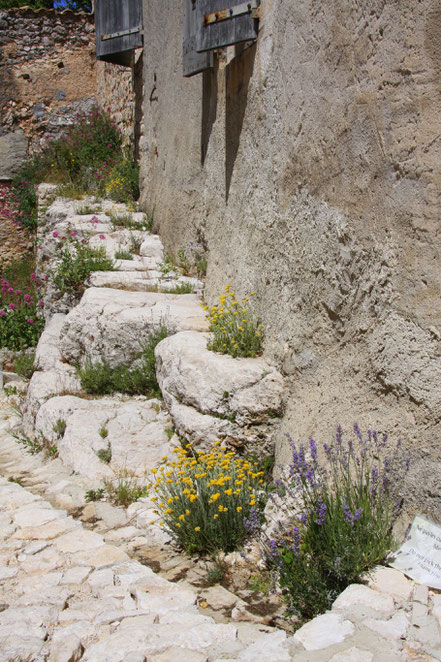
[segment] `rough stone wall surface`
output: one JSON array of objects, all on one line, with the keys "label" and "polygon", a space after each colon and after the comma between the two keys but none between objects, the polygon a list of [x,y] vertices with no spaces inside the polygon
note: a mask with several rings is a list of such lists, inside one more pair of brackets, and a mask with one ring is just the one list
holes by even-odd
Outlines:
[{"label": "rough stone wall surface", "polygon": [[228,281],[240,297],[255,289],[256,307],[266,329],[265,356],[283,370],[290,384],[276,451],[278,466],[289,460],[286,431],[298,442],[312,435],[327,442],[340,422],[348,433],[354,421],[401,437],[413,460],[407,486],[407,511],[437,513],[441,491],[441,364],[440,249],[439,216],[441,207],[440,48],[441,11],[436,0],[369,1],[324,3],[313,0],[263,0],[258,43],[246,49],[231,47],[217,54],[213,70],[189,79],[182,78],[180,2],[144,1],[147,54],[144,67],[145,138],[141,145],[142,204],[148,211],[155,205],[155,221],[168,251],[175,254],[191,241],[204,239],[208,246],[207,300],[213,302]]},{"label": "rough stone wall surface", "polygon": [[93,16],[84,13],[76,14],[70,11],[56,12],[52,10],[33,11],[27,7],[0,12],[0,133],[6,134],[22,129],[30,141],[30,153],[39,148],[44,140],[52,136],[74,120],[76,113],[86,111],[96,102],[96,80],[95,37]]},{"label": "rough stone wall surface", "polygon": [[141,124],[143,91],[142,78],[142,50],[136,50],[132,68],[100,61],[97,62],[97,97],[101,106],[109,110],[123,136],[124,144],[132,148],[136,148],[142,128]]}]

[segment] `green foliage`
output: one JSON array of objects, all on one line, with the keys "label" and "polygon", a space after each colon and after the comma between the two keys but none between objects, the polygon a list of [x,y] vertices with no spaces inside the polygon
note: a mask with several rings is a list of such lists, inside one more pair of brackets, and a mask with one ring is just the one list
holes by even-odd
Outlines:
[{"label": "green foliage", "polygon": [[168,332],[166,326],[162,325],[158,329],[151,331],[139,355],[134,364],[111,367],[107,362],[103,361],[94,364],[87,359],[83,367],[76,367],[80,378],[82,387],[88,393],[103,395],[118,392],[133,395],[137,394],[148,395],[152,397],[160,397],[161,393],[156,377],[155,363],[156,363],[154,352],[156,345],[167,336]]},{"label": "green foliage", "polygon": [[163,293],[176,294],[180,295],[181,294],[189,294],[193,292],[193,285],[188,282],[183,282],[185,283],[180,283],[173,287],[169,288],[165,288],[161,287],[160,290]]},{"label": "green foliage", "polygon": [[105,490],[104,488],[100,488],[96,490],[91,489],[91,490],[86,491],[85,496],[86,501],[89,502],[98,501],[102,499],[105,495]]},{"label": "green foliage", "polygon": [[39,368],[38,362],[39,361],[35,362],[35,352],[26,352],[22,350],[19,356],[15,357],[14,362],[14,368],[16,373],[20,376],[30,379],[35,371]]},{"label": "green foliage", "polygon": [[[60,185],[60,194],[77,199],[86,193],[104,195],[107,191],[113,199],[131,203],[139,196],[138,179],[138,168],[131,158],[123,151],[121,135],[115,124],[103,110],[95,106],[90,113],[78,114],[74,123],[66,129],[63,135],[48,142],[39,154],[35,156],[21,168],[13,183],[13,188],[18,214],[17,220],[25,227],[35,231],[37,224],[37,200],[35,186],[43,181],[55,182]],[[70,3],[79,7],[85,3]]]},{"label": "green foliage", "polygon": [[114,257],[115,259],[126,260],[133,260],[133,255],[130,251],[129,249],[120,248],[116,251],[115,252]]},{"label": "green foliage", "polygon": [[282,499],[297,504],[289,529],[280,531],[275,540],[265,540],[265,546],[268,560],[278,572],[280,585],[288,590],[291,610],[302,618],[308,619],[329,608],[340,592],[359,578],[362,573],[383,561],[393,545],[392,525],[399,511],[401,503],[400,492],[408,464],[402,453],[400,441],[389,455],[387,434],[380,438],[375,431],[370,431],[364,440],[358,427],[354,425],[356,442],[343,443],[341,427],[337,429],[336,443],[331,447],[324,445],[324,453],[327,463],[321,464],[315,442],[311,437],[308,452],[302,444],[298,449],[292,441],[293,457],[290,467],[290,482],[280,486]]},{"label": "green foliage", "polygon": [[44,450],[44,441],[42,437],[30,437],[24,434],[19,435],[13,433],[13,436],[18,442],[25,447],[27,453],[34,455],[39,453]]},{"label": "green foliage", "polygon": [[110,222],[112,223],[113,229],[123,228],[131,230],[141,230],[145,231],[148,230],[148,219],[140,221],[134,219],[132,213],[112,213],[110,216]]},{"label": "green foliage", "polygon": [[173,452],[178,454],[176,460],[168,460],[159,470],[153,469],[154,478],[149,486],[157,493],[152,498],[167,530],[174,539],[188,552],[213,552],[217,550],[230,551],[238,548],[248,536],[244,521],[253,509],[260,512],[265,504],[266,496],[262,484],[262,474],[249,462],[239,457],[233,452],[226,452],[218,447],[220,442],[216,442],[212,451],[208,453],[198,453],[192,450],[190,444]]},{"label": "green foliage", "polygon": [[97,452],[97,457],[102,461],[108,464],[111,462],[112,456],[111,448],[110,444],[108,444],[106,449],[99,449]]},{"label": "green foliage", "polygon": [[135,200],[139,197],[139,168],[128,155],[116,163],[107,177],[105,184],[105,191],[107,196],[111,199],[117,202],[129,202]]},{"label": "green foliage", "polygon": [[31,232],[35,232],[38,224],[38,218],[37,209],[38,203],[36,190],[33,182],[31,178],[26,178],[25,173],[26,165],[20,173],[21,174],[13,179],[12,188],[15,197],[16,213],[16,219],[22,227],[26,228]]},{"label": "green foliage", "polygon": [[114,261],[106,256],[105,248],[103,246],[97,247],[93,247],[88,244],[86,239],[80,239],[71,236],[59,242],[56,249],[56,265],[52,272],[52,279],[55,286],[61,293],[68,293],[77,298],[84,292],[85,286],[90,275],[94,271],[108,271],[116,269]]},{"label": "green foliage", "polygon": [[127,507],[131,504],[147,494],[145,486],[141,485],[138,478],[129,470],[120,470],[119,474],[114,479],[104,480],[106,498],[115,505],[120,506]]},{"label": "green foliage", "polygon": [[[262,326],[254,317],[247,306],[250,299],[246,298],[240,303],[236,300],[234,292],[230,292],[230,286],[226,285],[225,294],[220,296],[220,305],[211,307],[204,306],[204,310],[209,310],[209,329],[213,334],[207,345],[207,349],[236,357],[254,357],[261,353],[263,335]],[[253,292],[248,296],[254,296]]]},{"label": "green foliage", "polygon": [[22,487],[24,487],[24,484],[22,479],[11,476],[9,476],[7,480],[9,481],[7,482],[12,482],[17,484],[21,486]]},{"label": "green foliage", "polygon": [[12,276],[16,275],[16,281],[5,277],[1,278],[0,303],[0,347],[6,347],[13,350],[19,350],[36,345],[44,327],[44,320],[41,310],[43,302],[38,300],[38,291],[40,280],[33,271],[27,278],[29,268],[23,261],[19,261],[4,270],[4,275]]},{"label": "green foliage", "polygon": [[177,278],[181,273],[179,269],[175,263],[172,256],[167,254],[164,258],[163,262],[158,264],[158,270],[161,271],[162,277],[169,277]]},{"label": "green foliage", "polygon": [[63,436],[65,432],[66,428],[66,421],[63,419],[59,418],[53,426],[53,430],[60,440]]},{"label": "green foliage", "polygon": [[108,434],[108,431],[104,426],[100,429],[99,433],[102,439],[103,439],[107,438]]}]

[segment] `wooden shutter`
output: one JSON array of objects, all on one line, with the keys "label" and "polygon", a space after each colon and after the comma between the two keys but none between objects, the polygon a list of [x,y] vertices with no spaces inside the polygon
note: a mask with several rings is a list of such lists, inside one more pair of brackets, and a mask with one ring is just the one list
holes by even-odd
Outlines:
[{"label": "wooden shutter", "polygon": [[196,51],[197,11],[197,0],[182,0],[183,37],[183,75],[188,78],[213,66],[213,56],[210,52],[199,53]]},{"label": "wooden shutter", "polygon": [[95,9],[96,47],[97,59],[127,66],[131,65],[133,49],[143,46],[142,0],[95,0]]},{"label": "wooden shutter", "polygon": [[238,0],[196,0],[197,14],[196,51],[201,52],[242,42],[256,39],[258,34],[258,21],[256,12],[261,0],[249,0],[245,2]]}]

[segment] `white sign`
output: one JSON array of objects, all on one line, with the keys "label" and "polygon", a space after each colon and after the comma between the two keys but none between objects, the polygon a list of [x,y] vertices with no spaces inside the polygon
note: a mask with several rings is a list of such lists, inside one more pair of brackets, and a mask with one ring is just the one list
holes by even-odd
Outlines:
[{"label": "white sign", "polygon": [[404,543],[394,555],[394,560],[388,564],[394,568],[400,570],[411,578],[422,584],[435,589],[441,589],[441,526],[427,520],[421,516],[417,515],[414,520]]}]

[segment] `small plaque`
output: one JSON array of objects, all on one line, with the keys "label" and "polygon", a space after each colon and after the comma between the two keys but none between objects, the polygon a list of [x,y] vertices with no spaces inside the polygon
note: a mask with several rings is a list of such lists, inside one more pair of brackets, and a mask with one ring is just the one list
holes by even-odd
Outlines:
[{"label": "small plaque", "polygon": [[388,565],[401,571],[415,581],[432,588],[441,589],[441,526],[427,520],[418,514],[414,520],[404,543],[394,555],[394,560]]}]

